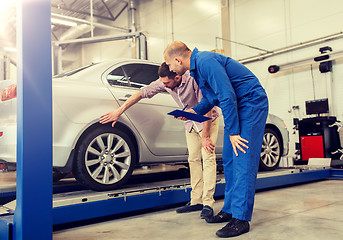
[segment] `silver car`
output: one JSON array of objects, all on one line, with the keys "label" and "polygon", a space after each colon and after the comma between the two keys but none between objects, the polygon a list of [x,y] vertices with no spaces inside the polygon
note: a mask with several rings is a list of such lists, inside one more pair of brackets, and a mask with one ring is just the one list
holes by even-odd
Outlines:
[{"label": "silver car", "polygon": [[[72,172],[78,182],[94,190],[108,190],[120,187],[127,181],[135,167],[145,165],[168,163],[187,163],[187,150],[183,123],[166,114],[179,107],[167,92],[159,94],[151,99],[143,99],[124,113],[114,127],[109,124],[103,125],[98,122],[100,116],[117,108],[142,87],[157,79],[157,75],[159,64],[141,60],[113,60],[90,65],[58,75],[53,77],[53,162],[54,176],[58,178]],[[0,161],[7,164],[16,162],[16,81],[6,80],[0,82],[1,97],[0,108]],[[281,156],[288,153],[288,132],[282,121],[274,115],[269,115],[267,122],[261,155],[260,168],[264,170],[273,170],[278,166]],[[223,144],[223,135],[224,123],[221,115],[216,153],[220,161]]]}]

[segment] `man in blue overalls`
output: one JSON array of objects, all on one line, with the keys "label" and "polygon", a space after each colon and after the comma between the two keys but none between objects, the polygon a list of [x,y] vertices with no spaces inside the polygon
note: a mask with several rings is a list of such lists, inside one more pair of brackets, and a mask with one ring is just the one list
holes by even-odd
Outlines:
[{"label": "man in blue overalls", "polygon": [[199,51],[196,47],[192,52],[184,43],[175,41],[168,45],[164,53],[164,58],[170,69],[180,75],[189,70],[203,93],[203,97],[199,104],[194,107],[189,111],[202,115],[206,113],[214,106],[219,106],[222,110],[225,125],[224,132],[223,162],[226,185],[225,192],[224,205],[221,211],[216,215],[205,220],[209,223],[213,223],[228,222],[226,226],[216,232],[217,236],[222,237],[232,237],[240,235],[249,231],[251,218],[253,210],[255,191],[255,186],[265,125],[268,112],[268,101],[266,93],[256,76],[248,69],[238,62],[230,58],[217,53],[211,52]]}]

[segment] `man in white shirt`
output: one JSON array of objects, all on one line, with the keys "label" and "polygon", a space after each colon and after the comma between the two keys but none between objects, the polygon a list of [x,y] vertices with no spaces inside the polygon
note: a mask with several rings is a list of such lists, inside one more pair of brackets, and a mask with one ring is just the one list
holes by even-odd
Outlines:
[{"label": "man in white shirt", "polygon": [[[176,210],[177,213],[182,213],[196,211],[201,211],[201,218],[205,218],[213,216],[213,205],[214,201],[213,196],[215,190],[216,180],[216,169],[215,146],[218,134],[218,121],[219,111],[216,106],[205,115],[213,119],[203,123],[199,123],[191,121],[185,121],[186,137],[189,155],[188,159],[190,170],[191,185],[192,189],[191,194],[191,200],[184,206]],[[189,72],[185,72],[181,77],[174,72],[169,71],[169,67],[164,63],[160,67],[158,73],[160,77],[159,79],[142,88],[135,94],[134,94],[119,108],[100,117],[100,123],[104,124],[113,121],[112,126],[117,122],[120,116],[130,107],[138,102],[143,98],[150,98],[159,93],[166,91],[171,95],[181,109],[188,105],[186,109],[190,109],[199,103],[202,98],[202,94],[198,86],[193,77],[191,77]]]}]

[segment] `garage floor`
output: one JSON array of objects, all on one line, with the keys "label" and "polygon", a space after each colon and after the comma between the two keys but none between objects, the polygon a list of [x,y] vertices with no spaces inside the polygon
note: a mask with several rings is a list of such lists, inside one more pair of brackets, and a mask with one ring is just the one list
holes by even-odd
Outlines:
[{"label": "garage floor", "polygon": [[[250,232],[233,239],[276,240],[317,240],[327,239],[334,240],[343,239],[343,181],[339,180],[327,180],[284,188],[256,193],[255,207]],[[196,212],[184,214],[175,214],[176,207],[128,217],[118,218],[114,220],[54,231],[52,239],[57,240],[61,239],[86,240],[94,239],[98,240],[125,239],[132,240],[136,239],[143,240],[149,239],[150,240],[158,239],[169,240],[193,240],[197,239],[202,240],[218,239],[214,233],[226,224],[208,224],[199,217],[200,212]],[[223,200],[219,200],[214,204],[215,212],[217,212],[222,208]]]}]

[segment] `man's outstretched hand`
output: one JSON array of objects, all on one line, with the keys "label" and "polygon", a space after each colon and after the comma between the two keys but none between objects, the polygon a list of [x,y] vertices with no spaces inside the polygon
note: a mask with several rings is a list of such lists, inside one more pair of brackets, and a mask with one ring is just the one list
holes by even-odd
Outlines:
[{"label": "man's outstretched hand", "polygon": [[112,122],[113,120],[112,127],[114,127],[114,126],[118,120],[121,114],[119,110],[120,109],[116,110],[115,110],[103,115],[100,117],[99,121],[101,124],[105,124],[109,122]]},{"label": "man's outstretched hand", "polygon": [[247,148],[246,149],[250,148],[244,143],[250,143],[247,140],[241,137],[239,136],[241,135],[230,135],[230,139],[233,149],[234,152],[237,157],[238,155],[237,149],[238,149],[244,153],[245,155],[246,151],[241,147]]}]

